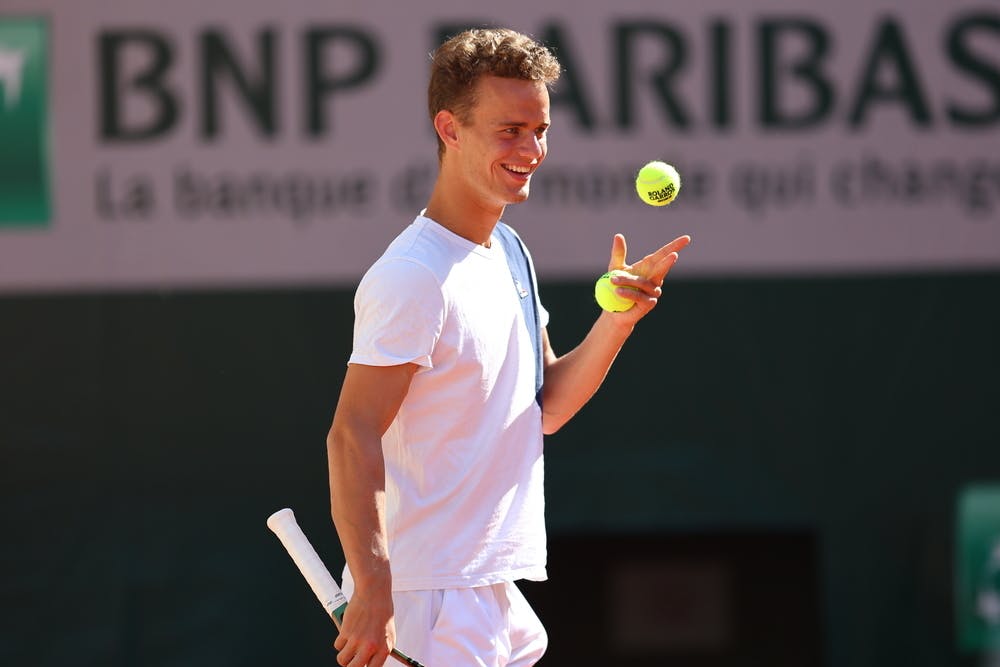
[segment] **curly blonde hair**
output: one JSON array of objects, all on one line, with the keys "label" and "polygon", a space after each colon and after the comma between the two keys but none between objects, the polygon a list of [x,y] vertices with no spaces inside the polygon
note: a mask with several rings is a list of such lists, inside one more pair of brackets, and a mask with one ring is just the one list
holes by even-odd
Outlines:
[{"label": "curly blonde hair", "polygon": [[[475,94],[476,84],[481,76],[487,75],[541,82],[550,87],[559,79],[561,67],[555,55],[546,47],[528,36],[510,29],[494,28],[477,28],[464,31],[448,39],[432,55],[431,74],[428,89],[428,108],[432,123],[439,110],[450,110],[462,122],[468,122],[476,102]],[[438,158],[444,155],[444,144],[438,137]]]}]

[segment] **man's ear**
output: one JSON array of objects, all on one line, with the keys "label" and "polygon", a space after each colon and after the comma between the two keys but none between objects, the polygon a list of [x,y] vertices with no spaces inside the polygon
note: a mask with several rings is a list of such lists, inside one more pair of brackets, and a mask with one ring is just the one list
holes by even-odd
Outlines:
[{"label": "man's ear", "polygon": [[441,110],[434,116],[434,126],[438,136],[445,145],[450,148],[455,148],[458,144],[458,120],[452,112],[447,110]]}]

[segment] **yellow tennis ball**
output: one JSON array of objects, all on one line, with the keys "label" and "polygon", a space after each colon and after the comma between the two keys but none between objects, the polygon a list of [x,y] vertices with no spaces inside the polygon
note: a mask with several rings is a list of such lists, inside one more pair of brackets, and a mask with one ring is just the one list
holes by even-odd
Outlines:
[{"label": "yellow tennis ball", "polygon": [[[613,284],[610,279],[612,276],[621,275],[633,277],[627,272],[622,270],[614,270],[602,275],[597,281],[595,287],[595,299],[602,309],[612,312],[622,312],[627,310],[636,305],[634,301],[619,296],[615,291],[618,286]],[[630,289],[635,289],[637,288],[626,286],[621,286]]]},{"label": "yellow tennis ball", "polygon": [[680,175],[674,167],[661,161],[650,161],[639,170],[636,179],[636,190],[641,200],[652,206],[664,206],[672,202],[679,192],[681,185]]}]

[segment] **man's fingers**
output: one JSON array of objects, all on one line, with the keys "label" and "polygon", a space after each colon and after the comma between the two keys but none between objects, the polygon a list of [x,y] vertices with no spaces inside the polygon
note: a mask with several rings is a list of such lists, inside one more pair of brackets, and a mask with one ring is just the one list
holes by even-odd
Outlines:
[{"label": "man's fingers", "polygon": [[684,235],[675,239],[666,245],[671,248],[671,250],[676,252],[682,249],[688,245],[691,241],[691,237],[688,235]]},{"label": "man's fingers", "polygon": [[671,252],[658,262],[655,267],[653,275],[655,276],[654,280],[661,287],[666,276],[677,261],[679,257],[678,252]]},{"label": "man's fingers", "polygon": [[671,254],[677,255],[680,251],[689,244],[691,240],[691,236],[681,236],[666,244],[650,255],[643,259],[649,259],[655,265],[659,264]]},{"label": "man's fingers", "polygon": [[625,238],[622,234],[615,234],[612,244],[611,257],[608,267],[608,271],[621,268],[625,265],[625,259],[627,255],[627,246]]},{"label": "man's fingers", "polygon": [[337,658],[337,663],[343,667],[383,667],[391,653],[388,645],[367,644],[363,642],[346,640],[340,634],[334,642],[334,648],[338,651]]},{"label": "man's fingers", "polygon": [[626,263],[627,246],[623,235],[616,233],[612,246],[611,261],[609,265],[609,270],[632,266],[635,273],[660,281],[676,260],[679,252],[691,243],[691,237],[687,235],[678,237],[631,265]]},{"label": "man's fingers", "polygon": [[342,662],[338,656],[338,661],[344,667],[383,667],[387,661],[388,651],[359,651],[353,655],[351,660],[347,662]]}]

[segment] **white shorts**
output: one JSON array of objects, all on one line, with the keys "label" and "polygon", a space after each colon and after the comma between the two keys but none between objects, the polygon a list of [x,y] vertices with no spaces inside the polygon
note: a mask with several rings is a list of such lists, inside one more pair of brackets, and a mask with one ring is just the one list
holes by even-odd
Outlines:
[{"label": "white shorts", "polygon": [[[515,584],[509,581],[483,587],[393,592],[397,648],[425,665],[475,667],[528,667],[535,664],[547,649],[548,637],[541,622]],[[393,664],[391,657],[386,664]]]}]

